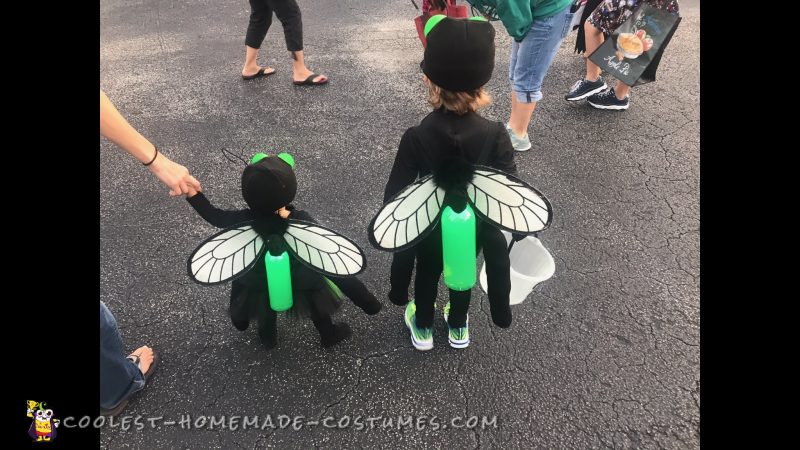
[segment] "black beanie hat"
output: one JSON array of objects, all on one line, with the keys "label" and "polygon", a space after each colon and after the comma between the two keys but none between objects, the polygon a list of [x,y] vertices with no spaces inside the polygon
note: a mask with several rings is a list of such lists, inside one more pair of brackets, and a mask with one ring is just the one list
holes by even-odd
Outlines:
[{"label": "black beanie hat", "polygon": [[473,91],[485,85],[491,78],[494,66],[495,52],[494,38],[495,31],[492,25],[485,20],[465,19],[456,19],[440,16],[432,16],[429,21],[435,21],[426,36],[427,43],[424,54],[423,73],[437,86],[450,91]]},{"label": "black beanie hat", "polygon": [[287,205],[293,200],[296,194],[297,186],[296,178],[292,166],[279,157],[275,156],[269,156],[247,166],[242,175],[242,195],[251,210],[260,214],[270,214]]}]

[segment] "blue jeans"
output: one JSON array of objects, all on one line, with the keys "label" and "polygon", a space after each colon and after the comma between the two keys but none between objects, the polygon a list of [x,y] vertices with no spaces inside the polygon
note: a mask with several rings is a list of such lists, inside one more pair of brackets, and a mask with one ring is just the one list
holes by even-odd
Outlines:
[{"label": "blue jeans", "polygon": [[509,73],[512,88],[518,101],[522,103],[531,103],[539,101],[543,96],[541,90],[543,80],[553,60],[562,41],[570,32],[570,24],[575,13],[569,13],[569,5],[564,9],[551,17],[533,19],[530,31],[526,35],[522,42],[513,41]]},{"label": "blue jeans", "polygon": [[105,409],[112,409],[129,396],[144,387],[145,382],[142,372],[131,360],[127,358],[124,350],[121,336],[115,319],[104,303],[100,301],[100,406]]}]

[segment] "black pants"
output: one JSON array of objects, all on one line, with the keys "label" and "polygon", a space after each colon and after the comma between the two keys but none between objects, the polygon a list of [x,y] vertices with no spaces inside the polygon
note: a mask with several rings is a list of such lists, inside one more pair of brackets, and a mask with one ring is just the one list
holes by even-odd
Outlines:
[{"label": "black pants", "polygon": [[248,47],[259,49],[265,37],[272,22],[273,10],[283,26],[287,48],[291,52],[303,50],[302,22],[300,9],[295,0],[249,0],[251,7],[251,13],[245,43]]},{"label": "black pants", "polygon": [[[276,312],[268,306],[268,301],[263,292],[258,296],[259,291],[247,291],[241,282],[234,281],[232,284],[230,310],[231,321],[238,330],[243,331],[248,328],[251,317],[256,316],[258,323],[258,333],[263,344],[270,348],[276,344]],[[366,287],[362,281],[354,277],[330,277],[331,281],[357,306],[369,314],[376,314],[381,308],[380,303]],[[322,339],[331,338],[335,331],[335,327],[329,312],[321,312],[315,308],[316,302],[312,301],[308,303],[311,309],[310,316]]]},{"label": "black pants", "polygon": [[[428,328],[432,326],[439,281],[443,268],[441,228],[437,226],[430,235],[413,249],[394,254],[390,275],[391,288],[389,297],[392,302],[399,305],[408,303],[408,287],[416,256],[415,300],[416,308],[416,324],[422,328]],[[510,262],[504,236],[499,230],[491,226],[480,224],[476,237],[477,251],[483,250],[487,268],[488,295],[492,320],[499,327],[506,328],[510,326],[512,317],[509,303],[510,285]],[[455,291],[449,288],[449,296],[451,307],[448,322],[451,327],[463,327],[466,321],[472,291]]]},{"label": "black pants", "polygon": [[[263,304],[257,311],[258,332],[260,340],[265,347],[270,348],[276,345],[277,324],[277,313],[267,305]],[[335,332],[335,327],[330,314],[320,312],[314,309],[315,301],[310,302],[311,309],[311,319],[320,336],[323,340],[331,338]]]}]

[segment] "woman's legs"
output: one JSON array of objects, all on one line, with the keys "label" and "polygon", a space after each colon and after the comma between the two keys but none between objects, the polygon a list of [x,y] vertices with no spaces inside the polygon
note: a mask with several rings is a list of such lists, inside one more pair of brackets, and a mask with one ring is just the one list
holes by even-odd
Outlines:
[{"label": "woman's legs", "polygon": [[[521,43],[514,42],[512,49],[510,76],[512,83],[512,110],[508,125],[518,140],[526,140],[527,130],[538,102],[542,97],[541,86],[562,41],[569,32],[569,25],[573,16],[568,7],[553,16],[534,20],[530,30]],[[515,145],[516,150],[525,150],[528,148],[519,148]],[[516,144],[514,139],[512,135],[512,143]]]},{"label": "woman's legs", "polygon": [[[257,58],[260,47],[264,39],[271,24],[272,16],[272,11],[269,6],[267,0],[249,0],[251,7],[251,13],[246,35],[246,56],[244,65],[242,71],[242,76],[252,76],[259,72],[262,68],[257,63]],[[265,68],[267,74],[275,71],[271,68]]]},{"label": "woman's legs", "polygon": [[614,89],[616,97],[621,100],[628,96],[631,87],[625,84],[620,81],[618,81]]},{"label": "woman's legs", "polygon": [[[304,60],[302,26],[302,17],[300,9],[295,0],[267,0],[268,4],[275,13],[283,26],[287,48],[291,53],[293,60],[293,80],[299,82],[305,80],[315,72],[307,68]],[[327,76],[323,75],[318,75],[311,80],[315,83],[319,83],[327,80]]]},{"label": "woman's legs", "polygon": [[528,103],[519,102],[515,93],[512,91],[511,95],[512,99],[512,109],[510,118],[508,124],[512,131],[519,137],[524,137],[527,133],[528,128],[534,111],[537,105],[537,101],[535,101]]},{"label": "woman's legs", "polygon": [[100,301],[100,406],[105,409],[113,409],[132,394],[143,388],[145,383],[143,373],[148,371],[153,361],[153,352],[151,348],[146,346],[140,347],[131,354],[139,356],[140,367],[125,356],[122,339],[115,319],[104,303]]},{"label": "woman's legs", "polygon": [[597,28],[588,20],[584,24],[586,51],[584,56],[586,63],[586,70],[585,79],[589,81],[594,81],[600,78],[601,74],[601,68],[595,64],[589,59],[588,55],[590,55],[603,43],[605,39],[602,31]]}]

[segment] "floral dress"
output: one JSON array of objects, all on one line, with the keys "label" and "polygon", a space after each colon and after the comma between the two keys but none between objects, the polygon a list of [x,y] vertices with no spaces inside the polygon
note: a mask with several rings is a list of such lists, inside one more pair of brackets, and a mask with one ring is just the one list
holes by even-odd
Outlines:
[{"label": "floral dress", "polygon": [[679,6],[677,0],[604,0],[591,14],[587,20],[595,27],[607,35],[611,34],[614,30],[625,22],[632,14],[634,9],[641,3],[646,3],[655,8],[666,10],[668,12],[677,15],[679,14]]}]

